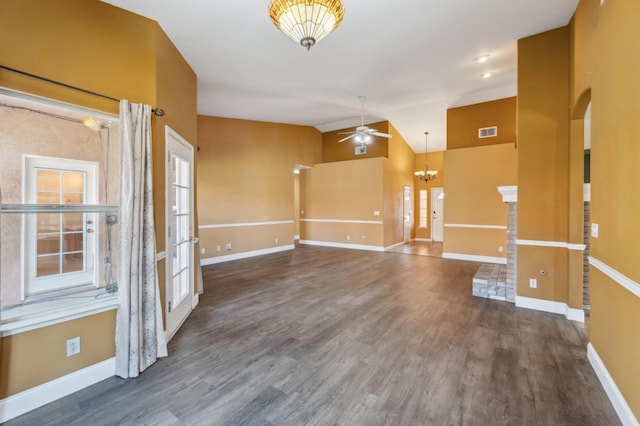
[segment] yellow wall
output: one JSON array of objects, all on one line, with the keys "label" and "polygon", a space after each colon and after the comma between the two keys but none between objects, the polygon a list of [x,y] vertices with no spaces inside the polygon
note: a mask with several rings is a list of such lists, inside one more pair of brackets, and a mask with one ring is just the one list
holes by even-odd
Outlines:
[{"label": "yellow wall", "polygon": [[[339,143],[338,141],[350,135],[341,133],[355,131],[355,127],[322,133],[322,162],[331,162],[378,157],[389,157],[389,139],[378,137],[374,137],[372,142],[366,146],[367,154],[355,155],[355,147],[360,145],[352,139]],[[390,122],[384,121],[367,125],[372,128],[384,133],[389,133]]]},{"label": "yellow wall", "polygon": [[[2,351],[0,359],[0,400],[65,375],[113,357],[115,352],[114,334],[116,310],[106,312],[86,317],[2,338]],[[66,340],[80,336],[81,353],[70,357],[66,356]]]},{"label": "yellow wall", "polygon": [[[445,200],[444,205],[444,232],[443,251],[449,253],[506,258],[506,241],[507,207],[497,189],[498,186],[515,185],[517,178],[516,166],[517,162],[517,152],[513,143],[452,150],[444,152],[444,168],[447,172],[447,177],[444,183]],[[473,227],[474,226],[500,226],[506,229],[489,229]],[[504,248],[502,252],[498,251],[500,247]],[[447,225],[464,225],[455,227]]]},{"label": "yellow wall", "polygon": [[[388,140],[389,157],[384,162],[384,209],[383,213],[384,219],[384,246],[388,247],[404,241],[404,186],[411,188],[413,198],[415,198],[414,189],[414,174],[415,154],[394,126],[387,121],[389,133],[394,136]],[[413,230],[413,220],[412,226],[411,235]]]},{"label": "yellow wall", "polygon": [[[414,176],[415,154],[392,124],[386,121],[369,125],[379,131],[391,134],[392,139],[376,138],[367,148],[367,155],[354,156],[354,143],[337,142],[343,135],[338,134],[353,129],[343,129],[323,134],[323,163],[301,173],[301,209],[305,212],[301,217],[301,240],[316,241],[327,243],[375,246],[380,249],[404,241],[404,186],[414,189]],[[332,222],[316,222],[328,219]],[[374,216],[374,210],[380,214]]]},{"label": "yellow wall", "polygon": [[[385,219],[382,215],[384,205],[383,192],[383,158],[372,158],[371,159],[344,161],[318,164],[311,169],[302,170],[300,175],[301,209],[301,240],[319,241],[329,243],[369,245],[383,247],[383,223],[356,223],[360,222],[380,222]],[[373,211],[379,211],[381,215],[375,216]],[[318,220],[328,220],[333,222],[315,222]]]},{"label": "yellow wall", "polygon": [[[518,239],[544,241],[567,242],[569,229],[569,117],[569,31],[567,26],[523,39],[518,41]],[[568,267],[569,255],[566,249],[537,246],[518,246],[517,283],[518,295],[569,303]],[[529,278],[538,278],[538,289],[529,288]],[[539,274],[544,269],[548,275]]]},{"label": "yellow wall", "polygon": [[[447,110],[447,149],[449,150],[505,143],[516,143],[516,96],[493,101],[453,108]],[[478,128],[497,126],[497,137],[478,138]]]},{"label": "yellow wall", "polygon": [[[310,127],[203,116],[198,116],[198,144],[201,150],[197,153],[198,161],[198,188],[200,232],[200,247],[206,250],[203,259],[293,244],[294,228],[294,168],[295,164],[312,165],[321,159],[321,134],[314,128]],[[291,223],[249,226],[245,224],[286,221]],[[230,224],[241,224],[233,227],[219,227]],[[231,244],[232,250],[226,250],[226,244]],[[221,251],[216,250],[221,245]]]},{"label": "yellow wall", "polygon": [[[429,240],[432,238],[431,229],[431,189],[444,186],[445,175],[444,170],[444,151],[439,151],[426,154],[415,154],[415,160],[414,171],[424,170],[426,162],[430,170],[434,170],[438,172],[436,180],[434,181],[425,182],[414,177],[415,181],[414,206],[414,234],[416,239],[425,239]],[[419,193],[420,190],[427,190],[427,228],[419,228],[419,210],[420,206]]]},{"label": "yellow wall", "polygon": [[[582,0],[571,23],[572,35],[571,105],[573,117],[578,118],[583,115],[586,102],[592,101],[591,194],[591,221],[599,225],[599,238],[591,238],[591,255],[595,258],[636,282],[640,282],[640,223],[638,219],[640,208],[637,186],[640,181],[640,143],[640,102],[640,57],[636,54],[640,31],[637,22],[640,17],[640,3],[633,1],[605,1],[601,7],[598,0]],[[640,350],[639,327],[640,299],[591,266],[591,291],[590,340],[637,418],[640,418]]]},{"label": "yellow wall", "polygon": [[[166,118],[152,118],[155,191],[156,222],[159,251],[164,248],[164,124],[169,123],[178,132],[192,142],[197,139],[196,104],[196,76],[164,34],[157,23],[96,0],[61,0],[54,2],[43,0],[26,0],[22,1],[0,0],[0,56],[2,64],[14,68],[113,97],[162,107],[167,113]],[[74,321],[8,338],[2,338],[2,360],[29,359],[32,348],[64,347],[66,335],[86,335],[85,328],[98,322],[104,325],[97,328],[89,339],[104,343],[83,346],[83,356],[61,362],[47,363],[47,372],[27,373],[11,362],[8,371],[3,368],[1,377],[11,383],[4,388],[7,395],[47,381],[113,356],[114,325],[110,317],[103,315]],[[0,70],[0,86],[10,88],[113,113],[118,113],[118,103]],[[164,268],[160,263],[159,274],[162,280]],[[45,336],[56,341],[47,340],[46,346],[41,339]],[[39,348],[39,353],[49,351]]]}]

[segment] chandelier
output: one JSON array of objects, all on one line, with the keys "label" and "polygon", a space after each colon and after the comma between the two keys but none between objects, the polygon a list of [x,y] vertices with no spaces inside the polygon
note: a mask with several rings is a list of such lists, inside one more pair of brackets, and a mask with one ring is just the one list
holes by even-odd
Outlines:
[{"label": "chandelier", "polygon": [[429,132],[425,132],[425,169],[414,173],[416,177],[425,182],[428,182],[437,179],[437,170],[429,170],[426,160],[428,150],[427,141],[428,136]]},{"label": "chandelier", "polygon": [[274,25],[294,41],[298,42],[308,50],[316,43],[325,37],[339,26],[344,16],[344,10],[341,0],[272,0],[269,6],[269,14]]}]

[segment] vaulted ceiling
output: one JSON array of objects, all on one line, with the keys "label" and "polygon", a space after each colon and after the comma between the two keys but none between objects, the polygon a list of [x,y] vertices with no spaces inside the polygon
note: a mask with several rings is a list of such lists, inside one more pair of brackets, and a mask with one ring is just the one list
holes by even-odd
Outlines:
[{"label": "vaulted ceiling", "polygon": [[[198,114],[314,126],[323,132],[358,125],[360,121],[359,95],[366,95],[365,122],[390,120],[417,154],[425,151],[424,131],[429,131],[429,151],[446,149],[446,108],[491,100],[516,95],[517,39],[567,25],[579,0],[343,0],[345,15],[341,27],[308,51],[285,36],[271,23],[267,11],[270,0],[103,0],[109,3],[155,20],[160,24],[198,76]],[[489,60],[481,64],[473,59],[489,53]],[[481,76],[486,70],[494,73],[487,80]]]}]

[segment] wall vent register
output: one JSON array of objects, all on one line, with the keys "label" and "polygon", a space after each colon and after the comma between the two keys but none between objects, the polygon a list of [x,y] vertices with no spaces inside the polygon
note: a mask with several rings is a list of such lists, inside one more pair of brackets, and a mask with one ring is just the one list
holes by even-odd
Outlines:
[{"label": "wall vent register", "polygon": [[493,126],[491,127],[479,128],[478,131],[478,138],[483,138],[496,137],[497,135],[497,126]]}]

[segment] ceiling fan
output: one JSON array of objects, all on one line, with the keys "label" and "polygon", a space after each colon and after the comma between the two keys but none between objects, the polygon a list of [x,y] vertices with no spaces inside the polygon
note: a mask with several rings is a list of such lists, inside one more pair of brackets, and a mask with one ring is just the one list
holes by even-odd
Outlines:
[{"label": "ceiling fan", "polygon": [[363,146],[372,142],[373,136],[388,138],[393,136],[390,134],[380,132],[375,129],[370,128],[364,125],[364,104],[366,97],[362,96],[358,96],[361,103],[361,125],[351,132],[342,132],[338,134],[348,134],[349,136],[345,137],[337,142],[343,142],[353,138],[357,143],[361,143]]}]

